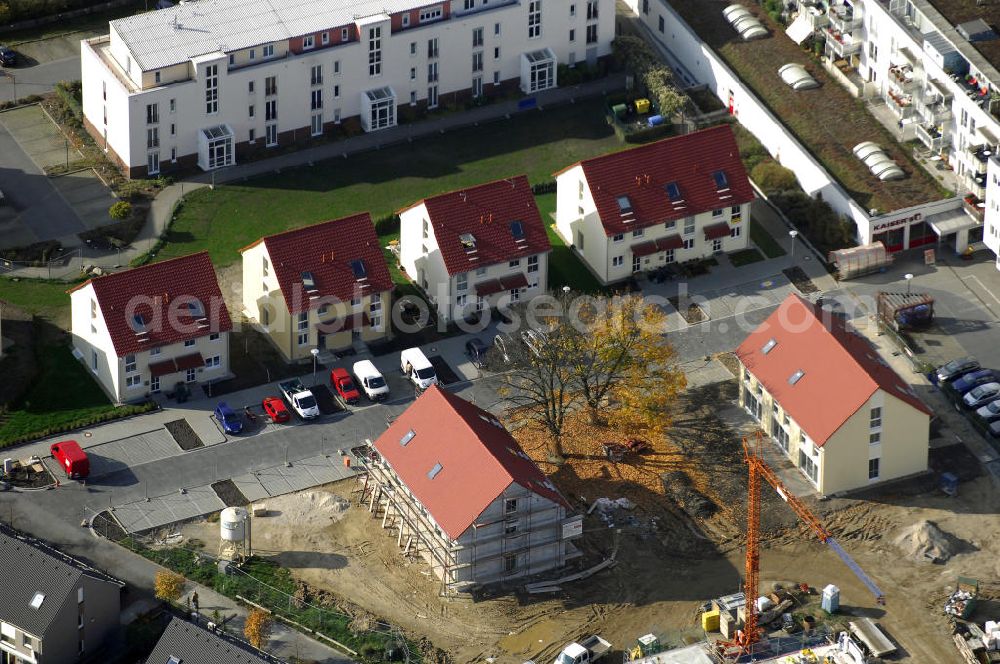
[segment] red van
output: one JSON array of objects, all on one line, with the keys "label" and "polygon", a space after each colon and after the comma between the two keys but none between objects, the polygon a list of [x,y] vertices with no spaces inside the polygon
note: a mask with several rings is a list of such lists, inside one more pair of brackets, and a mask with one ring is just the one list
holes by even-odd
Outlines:
[{"label": "red van", "polygon": [[89,460],[86,454],[76,441],[70,440],[57,443],[51,445],[50,450],[53,457],[60,465],[64,470],[69,478],[86,478],[89,474]]}]

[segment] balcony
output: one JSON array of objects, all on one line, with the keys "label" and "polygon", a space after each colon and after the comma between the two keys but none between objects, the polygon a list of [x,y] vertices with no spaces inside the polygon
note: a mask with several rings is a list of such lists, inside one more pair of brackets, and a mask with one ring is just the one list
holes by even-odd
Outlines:
[{"label": "balcony", "polygon": [[828,14],[831,28],[842,33],[849,33],[862,26],[862,17],[861,13],[853,10],[853,8],[843,5],[837,5],[830,7]]},{"label": "balcony", "polygon": [[918,75],[915,73],[912,66],[908,65],[895,65],[890,67],[888,71],[888,77],[890,84],[896,87],[900,91],[908,92],[916,87],[917,83],[920,82]]},{"label": "balcony", "polygon": [[901,94],[894,92],[891,88],[886,91],[885,99],[888,107],[900,119],[908,117],[913,113],[913,96],[909,94]]},{"label": "balcony", "polygon": [[986,208],[985,201],[980,197],[970,193],[965,196],[963,202],[963,207],[967,213],[971,215],[980,222],[984,222],[985,208]]},{"label": "balcony", "polygon": [[861,51],[862,41],[857,39],[849,32],[845,33],[829,27],[825,29],[827,48],[840,57],[846,57]]},{"label": "balcony", "polygon": [[917,124],[915,127],[915,132],[918,139],[932,152],[940,152],[949,141],[942,133],[936,125],[932,124]]}]

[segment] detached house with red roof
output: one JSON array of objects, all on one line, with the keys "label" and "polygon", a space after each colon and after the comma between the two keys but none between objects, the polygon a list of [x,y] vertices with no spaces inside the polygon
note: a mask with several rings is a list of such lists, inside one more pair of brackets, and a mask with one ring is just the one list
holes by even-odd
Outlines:
[{"label": "detached house with red roof", "polygon": [[424,199],[401,211],[400,263],[405,271],[427,295],[443,320],[461,319],[492,308],[503,302],[514,302],[546,292],[550,244],[528,180],[522,175]]},{"label": "detached house with red roof", "polygon": [[243,306],[246,317],[269,338],[288,362],[311,358],[311,349],[334,350],[351,347],[355,341],[369,342],[386,338],[390,330],[389,312],[393,284],[370,215],[366,212],[265,237],[241,250],[243,271]]},{"label": "detached house with red roof", "polygon": [[73,353],[84,362],[113,401],[121,403],[143,399],[150,394],[173,388],[178,383],[209,383],[229,377],[229,335],[232,323],[207,251],[91,279],[71,290]]},{"label": "detached house with red roof", "polygon": [[569,515],[570,505],[494,415],[434,385],[418,398],[373,444],[374,452],[367,461],[370,473],[365,500],[371,511],[382,513],[384,526],[396,531],[399,545],[421,555],[448,590],[505,581],[558,568],[580,554],[571,542],[582,535],[582,514]]},{"label": "detached house with red roof", "polygon": [[621,281],[637,272],[747,248],[749,240],[749,215],[754,193],[742,163],[732,128],[723,125],[579,162],[555,174],[557,185],[556,229],[567,244],[579,254],[596,277],[605,284]]},{"label": "detached house with red roof", "polygon": [[740,402],[778,447],[822,495],[830,495],[920,473],[927,469],[930,411],[903,380],[882,359],[868,341],[848,328],[845,320],[792,293],[736,350],[741,365]]}]

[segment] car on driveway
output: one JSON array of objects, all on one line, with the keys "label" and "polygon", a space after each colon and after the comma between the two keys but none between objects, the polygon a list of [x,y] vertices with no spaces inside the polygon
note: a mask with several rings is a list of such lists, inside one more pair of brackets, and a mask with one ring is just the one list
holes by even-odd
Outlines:
[{"label": "car on driveway", "polygon": [[262,408],[264,412],[270,419],[273,423],[287,423],[290,419],[290,413],[281,398],[272,396],[268,396],[263,399],[262,404]]},{"label": "car on driveway", "polygon": [[480,339],[475,337],[468,340],[465,345],[465,350],[466,354],[474,365],[481,368],[485,364],[487,354],[489,351],[489,346]]},{"label": "car on driveway", "polygon": [[952,387],[958,394],[963,395],[975,387],[989,382],[993,382],[997,380],[995,372],[989,369],[981,369],[969,373],[957,379],[952,383]]},{"label": "car on driveway", "polygon": [[375,366],[370,360],[362,360],[355,363],[352,368],[353,374],[368,398],[372,402],[385,400],[389,395],[390,390],[384,378]]},{"label": "car on driveway", "polygon": [[220,402],[215,409],[215,415],[224,432],[228,434],[238,434],[242,432],[243,426],[242,418],[225,402]]},{"label": "car on driveway", "polygon": [[977,409],[975,414],[979,420],[985,423],[989,423],[1000,420],[1000,398],[987,404]]},{"label": "car on driveway", "polygon": [[988,428],[988,431],[991,436],[995,438],[1000,439],[1000,420],[991,423]]},{"label": "car on driveway", "polygon": [[12,67],[16,65],[17,61],[17,53],[6,45],[0,45],[0,66]]},{"label": "car on driveway", "polygon": [[980,368],[979,362],[970,357],[965,357],[948,362],[937,369],[937,378],[942,382],[950,382],[965,374]]},{"label": "car on driveway", "polygon": [[1000,383],[994,382],[990,382],[976,387],[966,394],[963,398],[966,407],[973,409],[977,409],[995,400],[1000,397]]},{"label": "car on driveway", "polygon": [[354,383],[353,379],[345,368],[337,367],[330,370],[330,382],[339,398],[349,405],[357,405],[360,401],[360,394]]}]

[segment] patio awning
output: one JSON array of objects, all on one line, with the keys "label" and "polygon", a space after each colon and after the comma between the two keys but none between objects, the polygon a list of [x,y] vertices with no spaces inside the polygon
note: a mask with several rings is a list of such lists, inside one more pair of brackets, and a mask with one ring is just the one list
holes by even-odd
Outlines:
[{"label": "patio awning", "polygon": [[704,228],[704,231],[706,240],[712,240],[730,236],[730,229],[728,223],[724,222],[712,224]]},{"label": "patio awning", "polygon": [[798,16],[786,30],[786,35],[793,40],[795,44],[801,44],[813,31],[812,25],[807,13],[802,10]]},{"label": "patio awning", "polygon": [[528,286],[528,281],[524,273],[519,273],[501,278],[499,281],[503,290],[511,290]]},{"label": "patio awning", "polygon": [[205,363],[203,357],[200,353],[193,353],[188,355],[182,356],[175,359],[178,371],[204,367]]},{"label": "patio awning", "polygon": [[327,334],[356,329],[370,325],[370,319],[367,313],[361,312],[342,318],[337,318],[317,323],[315,327],[320,334]]},{"label": "patio awning", "polygon": [[490,279],[475,284],[474,287],[477,296],[484,297],[500,292],[503,288],[499,279]]},{"label": "patio awning", "polygon": [[159,377],[177,372],[178,370],[174,359],[149,364],[149,369],[152,377]]},{"label": "patio awning", "polygon": [[954,233],[976,227],[981,223],[965,212],[963,208],[957,208],[951,211],[929,216],[926,221],[941,238]]},{"label": "patio awning", "polygon": [[656,241],[653,240],[644,242],[631,245],[630,250],[634,256],[646,256],[651,255],[660,251],[657,247]]},{"label": "patio awning", "polygon": [[656,240],[657,247],[659,251],[673,250],[682,248],[684,244],[683,238],[679,235],[675,234]]}]

